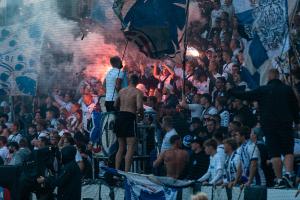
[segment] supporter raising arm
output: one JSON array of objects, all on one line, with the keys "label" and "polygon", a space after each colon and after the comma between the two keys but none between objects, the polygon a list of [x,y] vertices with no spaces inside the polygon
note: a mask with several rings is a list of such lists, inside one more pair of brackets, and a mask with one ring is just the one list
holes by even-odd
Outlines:
[{"label": "supporter raising arm", "polygon": [[53,92],[53,96],[58,105],[62,108],[64,108],[69,112],[71,111],[73,104],[71,101],[72,99],[71,95],[67,93],[65,94],[63,99],[58,95],[58,91],[57,90],[54,94]]}]

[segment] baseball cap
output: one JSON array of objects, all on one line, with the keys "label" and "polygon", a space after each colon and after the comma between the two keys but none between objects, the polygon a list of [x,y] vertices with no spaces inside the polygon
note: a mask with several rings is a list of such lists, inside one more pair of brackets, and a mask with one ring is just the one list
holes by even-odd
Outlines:
[{"label": "baseball cap", "polygon": [[203,145],[204,141],[205,141],[204,138],[202,138],[198,136],[194,136],[194,137],[191,143],[197,143],[201,145]]},{"label": "baseball cap", "polygon": [[184,135],[183,141],[183,145],[188,148],[190,148],[190,146],[193,140],[193,137],[190,135],[186,135],[185,137]]}]

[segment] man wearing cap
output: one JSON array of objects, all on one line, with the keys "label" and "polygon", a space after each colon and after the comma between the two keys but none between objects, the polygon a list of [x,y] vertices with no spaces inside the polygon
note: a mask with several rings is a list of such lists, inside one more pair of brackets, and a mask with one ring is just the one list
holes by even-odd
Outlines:
[{"label": "man wearing cap", "polygon": [[196,180],[203,176],[206,172],[208,168],[209,164],[209,156],[205,153],[203,145],[204,141],[204,139],[197,136],[195,136],[192,141],[191,146],[192,153],[190,157],[189,168],[188,174],[187,178],[190,180]]}]

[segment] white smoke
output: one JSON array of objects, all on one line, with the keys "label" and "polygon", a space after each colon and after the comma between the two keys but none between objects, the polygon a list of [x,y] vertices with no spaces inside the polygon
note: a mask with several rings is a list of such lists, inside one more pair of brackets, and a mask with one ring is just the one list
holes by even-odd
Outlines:
[{"label": "white smoke", "polygon": [[[125,41],[121,33],[119,20],[114,15],[112,8],[113,0],[98,0],[103,11],[104,20],[95,22],[88,19],[78,19],[78,9],[84,1],[72,0],[70,6],[71,11],[65,10],[61,11],[56,0],[23,0],[10,0],[10,5],[19,5],[20,16],[15,18],[15,23],[21,22],[24,16],[31,18],[37,17],[44,36],[44,42],[42,50],[42,56],[40,70],[39,88],[43,89],[43,93],[52,88],[61,87],[76,87],[76,80],[74,86],[72,83],[82,71],[87,76],[92,76],[98,79],[102,79],[109,66],[109,57],[122,54],[120,52],[124,45]],[[72,16],[77,17],[75,20],[62,17],[59,13],[70,12]],[[30,8],[30,13],[26,8]]]}]

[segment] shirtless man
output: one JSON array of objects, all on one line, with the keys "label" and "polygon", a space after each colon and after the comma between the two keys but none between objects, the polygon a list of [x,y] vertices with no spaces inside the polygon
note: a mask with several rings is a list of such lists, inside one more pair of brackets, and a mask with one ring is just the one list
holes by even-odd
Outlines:
[{"label": "shirtless man", "polygon": [[153,164],[153,167],[158,167],[163,161],[165,166],[167,174],[167,177],[171,177],[175,179],[180,179],[189,161],[189,159],[188,152],[180,149],[181,144],[181,140],[180,136],[176,135],[175,135],[170,138],[171,145],[172,143],[172,148],[163,152],[157,159]]},{"label": "shirtless man", "polygon": [[115,107],[120,108],[120,112],[118,112],[116,119],[116,133],[118,140],[119,146],[118,151],[116,155],[115,166],[116,169],[119,169],[121,164],[122,158],[126,149],[126,143],[127,145],[127,149],[125,159],[125,172],[128,172],[130,170],[132,159],[135,149],[136,137],[135,139],[136,133],[136,114],[141,115],[143,112],[143,93],[139,90],[135,88],[138,83],[138,78],[135,74],[130,77],[130,82],[128,87],[120,90],[119,95],[115,103]]}]

